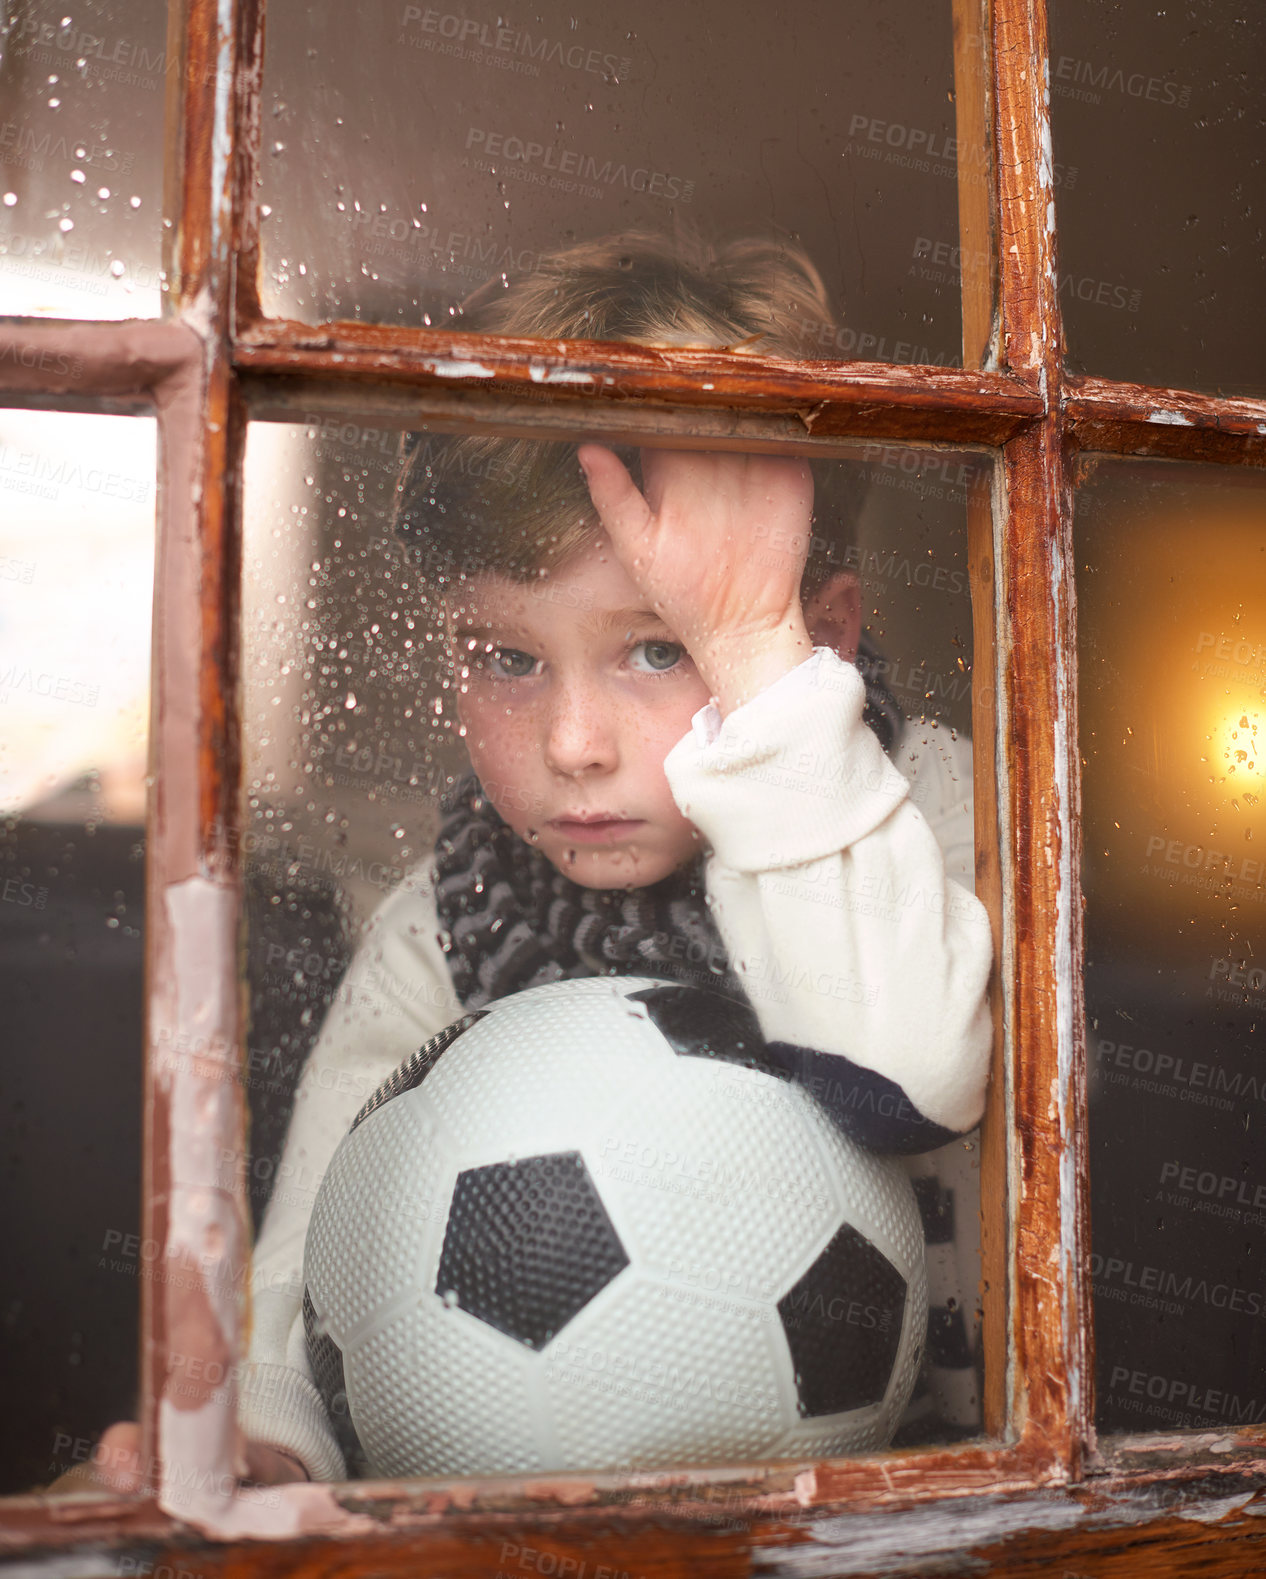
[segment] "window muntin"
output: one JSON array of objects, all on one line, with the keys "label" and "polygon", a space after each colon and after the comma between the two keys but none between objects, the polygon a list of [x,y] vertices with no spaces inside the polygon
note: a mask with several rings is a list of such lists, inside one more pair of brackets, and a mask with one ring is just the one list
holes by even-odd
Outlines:
[{"label": "window muntin", "polygon": [[1258,961],[1265,884],[1257,842],[1264,783],[1262,733],[1266,720],[1266,494],[1251,472],[1099,457],[1087,465],[1076,501],[1086,921],[1086,997],[1098,1425],[1105,1432],[1133,1432],[1261,1423],[1264,1314],[1255,1252],[1266,1195],[1259,1135],[1262,1097],[1255,1035],[1266,982]]}]

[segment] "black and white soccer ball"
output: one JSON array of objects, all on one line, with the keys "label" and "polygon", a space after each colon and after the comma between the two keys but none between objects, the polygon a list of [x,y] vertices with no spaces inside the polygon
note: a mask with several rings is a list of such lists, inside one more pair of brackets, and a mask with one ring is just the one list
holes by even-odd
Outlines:
[{"label": "black and white soccer ball", "polygon": [[868,1451],[889,1441],[916,1381],[927,1318],[923,1227],[906,1173],[844,1138],[808,1093],[758,1068],[761,1034],[750,1009],[712,993],[655,980],[596,978],[532,988],[467,1017],[423,1047],[369,1102],[334,1155],[316,1199],[305,1250],[305,1316],[311,1367],[354,1474],[414,1476],[644,1468]]}]

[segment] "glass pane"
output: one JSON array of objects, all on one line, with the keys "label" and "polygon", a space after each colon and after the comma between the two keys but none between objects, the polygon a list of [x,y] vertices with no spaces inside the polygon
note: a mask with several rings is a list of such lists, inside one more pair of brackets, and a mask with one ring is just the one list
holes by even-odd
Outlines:
[{"label": "glass pane", "polygon": [[85,1463],[100,1429],[135,1412],[139,1280],[145,1270],[139,1234],[144,852],[151,593],[154,543],[155,424],[150,419],[0,412],[0,832],[0,995],[5,1015],[3,1070],[9,1271],[5,1307],[7,1342],[20,1361],[7,1368],[0,1492],[27,1491]]},{"label": "glass pane", "polygon": [[0,24],[0,313],[113,320],[158,315],[161,289],[161,206],[165,95],[167,83],[166,6],[157,0],[15,0]]},{"label": "glass pane", "polygon": [[1266,319],[1260,308],[1266,154],[1266,12],[1255,6],[1228,7],[1215,0],[1186,0],[1160,8],[1143,0],[1053,0],[1050,8],[1052,115],[1055,159],[1077,175],[1058,187],[1059,291],[1071,364],[1076,370],[1156,386],[1188,387],[1228,394],[1261,394],[1266,387]]},{"label": "glass pane", "polygon": [[1266,1193],[1259,1028],[1266,990],[1262,966],[1263,864],[1260,846],[1266,712],[1266,491],[1260,478],[1219,469],[1105,460],[1087,479],[1077,500],[1088,1039],[1091,1083],[1090,1129],[1098,1416],[1101,1430],[1131,1431],[1257,1423],[1263,1418],[1260,1380],[1266,1358],[1259,1262]]},{"label": "glass pane", "polygon": [[[548,0],[514,16],[413,3],[363,14],[335,2],[271,4],[264,71],[261,300],[268,316],[446,326],[469,312],[471,327],[499,328],[496,276],[541,274],[556,249],[635,232],[722,244],[745,238],[801,244],[822,276],[787,305],[797,320],[790,335],[750,339],[751,348],[790,356],[955,364],[961,359],[959,166],[951,5],[900,0],[879,9],[865,0],[817,0],[796,6],[752,0],[701,10],[655,0],[626,13],[598,3],[562,6]],[[557,325],[546,290],[518,333],[582,337],[586,323]],[[731,254],[741,289],[770,296],[761,256]],[[588,337],[639,339],[636,325],[598,314],[599,285]],[[983,187],[986,161],[976,147],[965,159],[964,179]],[[684,319],[670,340],[698,340],[701,324]],[[969,258],[988,245],[973,229]]]},{"label": "glass pane", "polygon": [[[983,1049],[976,1021],[991,944],[973,898],[967,492],[981,479],[973,457],[874,445],[828,461],[621,449],[632,477],[658,501],[680,560],[662,573],[676,624],[647,612],[654,567],[601,531],[573,444],[418,434],[399,438],[349,412],[300,427],[254,426],[248,436],[243,601],[252,1140],[246,1184],[261,1228],[255,1264],[254,1361],[290,1369],[246,1373],[243,1420],[250,1435],[299,1454],[316,1477],[352,1472],[460,1474],[723,1461],[957,1439],[979,1431],[978,1150],[969,1130]],[[788,630],[800,616],[798,555],[808,555],[802,616],[821,644],[858,657],[868,684],[833,651],[772,668],[710,746],[695,709],[750,679],[741,665],[769,645],[751,636],[741,661],[716,657],[734,611],[704,618],[694,586],[720,550],[706,532],[740,532],[749,579],[721,578],[742,610],[772,585],[788,589]],[[354,1117],[398,1064],[467,1011],[488,1011],[352,1132],[340,1159],[419,1124],[410,1152],[354,1185],[355,1161],[326,1164]],[[880,1074],[901,1068],[902,1018],[917,1000],[918,1064],[958,1072],[937,1099]],[[883,830],[843,845],[835,819],[860,775]],[[754,799],[746,836],[738,798],[711,807],[705,779],[731,752]],[[857,1165],[877,1170],[854,1200],[858,1239],[834,1203]],[[894,1378],[929,1333],[929,1361],[906,1403]],[[904,1251],[872,1216],[891,1190]],[[357,1315],[333,1291],[347,1272],[368,1297]],[[500,1000],[538,985],[531,1023]],[[841,1136],[918,1154],[878,1162]],[[350,1267],[358,1244],[386,1247],[380,1264]],[[471,1284],[470,1235],[492,1234]],[[674,1058],[646,1033],[715,1058]],[[316,1400],[320,1429],[284,1399]],[[884,957],[899,930],[917,959]],[[837,1052],[843,1026],[864,1069]],[[396,1249],[419,1271],[411,1282],[391,1262]],[[820,860],[809,828],[831,823]],[[676,626],[690,629],[706,684]],[[710,507],[737,500],[719,529]]]}]

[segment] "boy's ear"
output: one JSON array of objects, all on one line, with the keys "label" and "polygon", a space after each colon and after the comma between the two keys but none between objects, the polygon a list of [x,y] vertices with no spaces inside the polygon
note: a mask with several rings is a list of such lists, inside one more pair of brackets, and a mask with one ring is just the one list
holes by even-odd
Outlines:
[{"label": "boy's ear", "polygon": [[813,645],[832,648],[840,657],[850,662],[855,659],[862,626],[861,589],[857,576],[850,572],[840,571],[835,573],[804,601],[804,614]]}]

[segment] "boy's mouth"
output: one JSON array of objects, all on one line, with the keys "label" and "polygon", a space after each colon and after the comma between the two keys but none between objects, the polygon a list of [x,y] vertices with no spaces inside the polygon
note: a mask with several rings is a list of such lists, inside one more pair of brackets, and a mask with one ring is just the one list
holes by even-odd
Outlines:
[{"label": "boy's mouth", "polygon": [[598,843],[629,836],[644,825],[643,820],[612,817],[599,814],[551,819],[549,826],[565,838],[581,843]]}]

